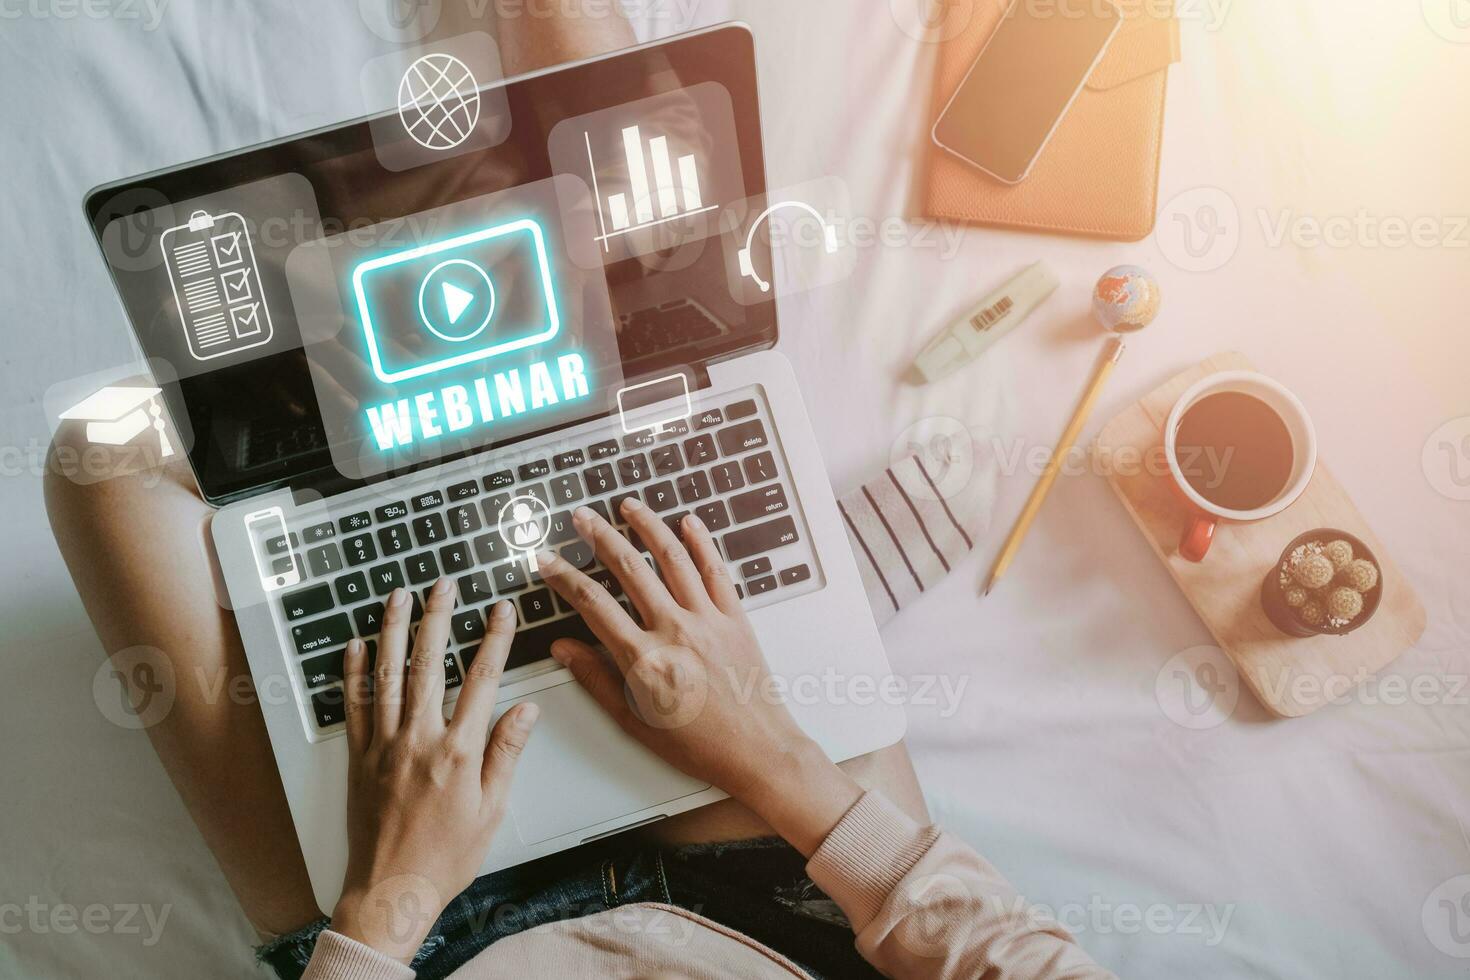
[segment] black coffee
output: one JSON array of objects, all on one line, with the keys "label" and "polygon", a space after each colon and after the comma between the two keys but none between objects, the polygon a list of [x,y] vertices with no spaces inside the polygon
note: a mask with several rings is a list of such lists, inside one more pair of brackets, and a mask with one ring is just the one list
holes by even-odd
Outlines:
[{"label": "black coffee", "polygon": [[1190,408],[1179,422],[1176,440],[1176,460],[1189,485],[1204,498],[1220,508],[1247,511],[1263,507],[1275,500],[1286,487],[1294,466],[1294,448],[1290,431],[1275,410],[1259,399],[1236,391],[1208,395]]}]

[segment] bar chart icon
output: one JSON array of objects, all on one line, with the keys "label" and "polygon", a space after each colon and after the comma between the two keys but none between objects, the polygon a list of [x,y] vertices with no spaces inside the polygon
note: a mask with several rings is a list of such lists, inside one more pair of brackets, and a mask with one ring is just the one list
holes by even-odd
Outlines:
[{"label": "bar chart icon", "polygon": [[719,205],[704,205],[698,161],[694,153],[674,156],[666,137],[660,134],[645,141],[640,126],[632,125],[621,129],[621,140],[627,175],[627,191],[602,196],[598,185],[598,170],[592,147],[591,132],[583,132],[594,191],[600,202],[601,234],[596,238],[607,252],[613,238],[715,209]]}]

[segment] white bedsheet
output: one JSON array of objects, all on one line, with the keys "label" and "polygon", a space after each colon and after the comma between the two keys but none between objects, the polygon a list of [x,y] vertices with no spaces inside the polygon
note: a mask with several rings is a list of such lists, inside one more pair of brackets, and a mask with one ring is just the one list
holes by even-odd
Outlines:
[{"label": "white bedsheet", "polygon": [[[1470,505],[1435,491],[1467,472],[1433,446],[1427,471],[1420,454],[1438,425],[1470,414],[1465,296],[1470,142],[1470,45],[1451,43],[1450,4],[1325,0],[1253,5],[1188,1],[1183,63],[1172,70],[1161,201],[1198,185],[1222,189],[1242,212],[1242,243],[1233,261],[1209,275],[1174,268],[1155,239],[1132,245],[931,228],[902,247],[866,247],[847,286],[782,299],[783,349],[797,365],[839,492],[885,461],[891,439],[918,417],[949,414],[970,426],[983,459],[1053,442],[1101,344],[1084,316],[1090,283],[1112,263],[1137,260],[1158,272],[1167,295],[1161,323],[1131,346],[1088,431],[1165,377],[1212,350],[1237,348],[1298,391],[1315,416],[1324,455],[1419,589],[1431,614],[1427,635],[1390,670],[1440,691],[1405,702],[1374,686],[1308,719],[1276,723],[1246,693],[1223,725],[1193,732],[1169,722],[1155,696],[1156,676],[1174,654],[1210,640],[1100,477],[1063,478],[1003,587],[982,602],[978,583],[1033,479],[1027,472],[1004,471],[995,523],[970,561],[884,631],[896,672],[965,684],[959,703],[911,704],[909,744],[936,816],[992,858],[1030,898],[1057,908],[1095,957],[1127,977],[1463,977],[1467,962],[1444,952],[1470,936],[1470,906],[1442,905],[1436,887],[1470,871],[1470,695],[1458,684],[1470,670]],[[391,46],[364,29],[354,3],[166,4],[154,31],[149,5],[114,5],[115,18],[44,0],[0,7],[0,318],[5,588],[0,609],[0,976],[252,976],[251,932],[142,734],[111,726],[92,702],[100,652],[44,522],[39,479],[16,455],[48,438],[40,397],[50,383],[128,363],[133,356],[119,307],[80,215],[82,193],[104,181],[329,122],[356,112],[359,65]],[[855,216],[879,223],[907,213],[917,141],[926,125],[931,47],[901,30],[919,0],[692,2],[637,3],[643,37],[739,17],[757,33],[770,178],[775,186],[837,175],[850,185]],[[1064,286],[1033,322],[962,374],[925,390],[904,386],[898,375],[929,334],[1014,270],[1044,256]],[[1283,215],[1289,223],[1345,217],[1354,225],[1345,248],[1276,238]],[[1373,231],[1390,219],[1425,219],[1436,246],[1387,246]],[[91,905],[114,927],[97,936],[65,917]]]}]

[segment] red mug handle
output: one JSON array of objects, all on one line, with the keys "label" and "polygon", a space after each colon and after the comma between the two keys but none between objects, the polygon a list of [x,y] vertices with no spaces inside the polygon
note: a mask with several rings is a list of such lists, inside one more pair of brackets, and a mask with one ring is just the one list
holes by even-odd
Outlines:
[{"label": "red mug handle", "polygon": [[1217,518],[1198,512],[1191,517],[1190,522],[1180,540],[1179,551],[1184,558],[1195,563],[1202,562],[1210,549],[1218,523]]}]

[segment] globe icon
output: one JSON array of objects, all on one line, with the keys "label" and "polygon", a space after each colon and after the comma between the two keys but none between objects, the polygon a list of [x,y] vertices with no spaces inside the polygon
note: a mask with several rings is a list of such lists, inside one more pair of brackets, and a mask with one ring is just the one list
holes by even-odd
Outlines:
[{"label": "globe icon", "polygon": [[442,150],[454,148],[469,138],[478,120],[480,105],[478,85],[470,69],[459,59],[449,54],[432,53],[415,60],[403,74],[398,91],[398,112],[407,132],[419,144],[429,149]]}]

